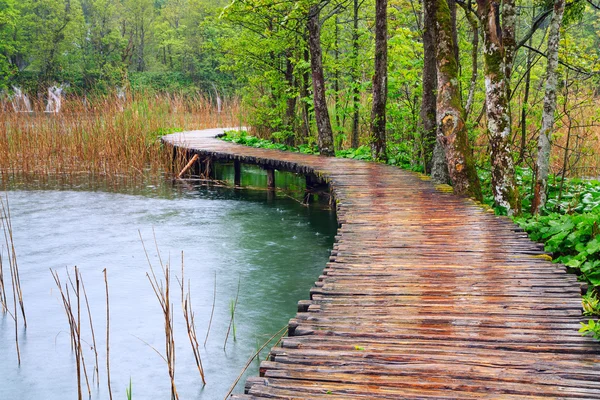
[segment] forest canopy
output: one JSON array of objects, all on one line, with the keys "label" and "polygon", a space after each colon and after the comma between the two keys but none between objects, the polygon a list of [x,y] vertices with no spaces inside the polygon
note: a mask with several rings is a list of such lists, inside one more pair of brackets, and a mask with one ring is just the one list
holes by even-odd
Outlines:
[{"label": "forest canopy", "polygon": [[[505,0],[501,3],[488,1],[440,0],[95,0],[0,0],[0,85],[5,101],[17,90],[44,97],[48,86],[63,85],[68,95],[85,97],[119,91],[176,93],[183,95],[241,99],[247,122],[255,134],[281,144],[315,146],[323,154],[367,145],[374,158],[432,175],[438,180],[452,183],[455,189],[481,199],[478,179],[490,179],[494,203],[511,214],[526,206],[538,211],[547,190],[548,172],[564,176],[598,176],[598,131],[600,80],[600,7],[592,0]],[[516,189],[522,167],[538,175],[532,184],[535,199],[522,198]]]}]

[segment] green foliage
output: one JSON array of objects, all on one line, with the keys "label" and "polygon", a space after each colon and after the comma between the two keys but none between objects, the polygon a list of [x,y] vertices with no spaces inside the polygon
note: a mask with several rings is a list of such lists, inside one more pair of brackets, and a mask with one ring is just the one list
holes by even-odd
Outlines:
[{"label": "green foliage", "polygon": [[522,228],[528,232],[533,240],[544,242],[546,250],[555,254],[555,260],[564,264],[578,271],[585,280],[595,285],[600,285],[600,240],[598,226],[600,215],[600,208],[594,212],[570,215],[553,213],[543,216],[526,219],[522,218],[516,220]]},{"label": "green foliage", "polygon": [[175,127],[170,127],[172,128],[160,128],[154,131],[147,133],[146,138],[149,145],[155,144],[160,142],[162,136],[168,135],[177,132],[181,132],[184,130],[183,129]]},{"label": "green foliage", "polygon": [[600,300],[597,293],[595,289],[590,288],[587,292],[582,298],[582,303],[584,311],[583,314],[587,316],[594,315],[600,315]]},{"label": "green foliage", "polygon": [[600,321],[596,321],[596,322],[590,319],[587,324],[583,323],[584,322],[581,323],[582,327],[578,330],[584,336],[588,335],[592,335],[595,339],[600,340]]},{"label": "green foliage", "polygon": [[293,146],[272,142],[274,141],[259,138],[254,136],[248,135],[246,131],[228,131],[220,138],[223,140],[256,148],[273,149],[277,150],[297,152],[305,154],[319,154],[318,149],[314,146],[307,145]]}]

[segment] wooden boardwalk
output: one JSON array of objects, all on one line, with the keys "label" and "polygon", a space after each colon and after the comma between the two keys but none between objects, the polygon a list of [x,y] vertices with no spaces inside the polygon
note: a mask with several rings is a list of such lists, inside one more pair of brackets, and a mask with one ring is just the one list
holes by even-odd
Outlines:
[{"label": "wooden boardwalk", "polygon": [[328,182],[336,198],[339,230],[330,260],[307,300],[299,301],[299,313],[290,321],[289,334],[261,365],[261,376],[248,379],[245,394],[233,395],[234,399],[374,399],[427,398],[450,399],[491,398],[513,399],[534,398],[571,398],[600,399],[600,345],[591,338],[581,337],[578,331],[582,319],[579,283],[564,268],[548,261],[539,245],[532,242],[509,219],[488,213],[473,201],[442,192],[415,174],[380,164],[251,148],[228,143],[213,138],[221,130],[207,130],[166,136],[165,141],[221,162],[235,160],[268,168],[316,174]]}]

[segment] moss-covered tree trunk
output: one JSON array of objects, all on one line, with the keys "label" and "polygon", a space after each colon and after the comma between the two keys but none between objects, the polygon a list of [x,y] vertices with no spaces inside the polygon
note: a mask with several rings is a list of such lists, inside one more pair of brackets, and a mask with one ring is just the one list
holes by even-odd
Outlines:
[{"label": "moss-covered tree trunk", "polygon": [[[423,25],[423,40],[424,60],[422,78],[422,89],[423,91],[421,104],[420,115],[422,134],[423,155],[426,172],[432,172],[433,157],[437,134],[436,111],[437,69],[436,62],[436,49],[433,28],[434,30],[435,16],[430,14],[424,6]],[[445,156],[443,162],[445,165]]]},{"label": "moss-covered tree trunk", "polygon": [[458,65],[454,51],[454,44],[451,15],[447,0],[425,0],[426,10],[435,16],[435,36],[437,45],[436,54],[438,73],[437,113],[438,133],[438,139],[445,149],[449,175],[452,181],[455,193],[471,196],[479,200],[482,199],[480,184],[471,154],[464,118],[464,111],[461,104],[458,83]]},{"label": "moss-covered tree trunk", "polygon": [[534,199],[532,203],[532,213],[539,213],[541,209],[545,204],[547,199],[547,183],[549,172],[549,165],[551,146],[551,136],[554,123],[554,114],[556,107],[557,97],[556,93],[558,81],[558,75],[557,71],[558,63],[558,53],[560,38],[560,30],[564,13],[565,4],[565,0],[555,0],[552,19],[550,25],[548,40],[546,84],[542,120],[542,125],[538,139],[538,152],[536,165],[537,169],[535,190],[534,191]]},{"label": "moss-covered tree trunk", "polygon": [[383,161],[387,160],[386,147],[386,113],[387,91],[387,0],[376,0],[375,52],[375,72],[373,80],[373,101],[371,117],[372,153],[374,159]]},{"label": "moss-covered tree trunk", "polygon": [[320,10],[318,5],[312,5],[309,10],[307,27],[308,29],[308,44],[310,53],[313,88],[314,111],[318,134],[317,141],[320,153],[323,155],[331,156],[335,155],[332,129],[326,101],[325,85],[324,78],[320,37],[320,23],[319,18]]},{"label": "moss-covered tree trunk", "polygon": [[506,76],[506,54],[502,34],[498,4],[490,0],[478,0],[478,11],[484,38],[484,60],[486,99],[486,109],[488,124],[488,132],[491,151],[492,175],[492,188],[495,204],[506,209],[508,216],[520,212],[520,202],[514,174],[514,163],[510,152],[511,126],[510,110],[508,95],[508,82]]},{"label": "moss-covered tree trunk", "polygon": [[359,126],[360,94],[360,89],[359,85],[360,77],[359,54],[359,33],[358,29],[359,25],[359,9],[360,7],[359,0],[353,0],[353,23],[352,40],[353,62],[353,79],[354,81],[352,86],[353,100],[353,119],[352,128],[351,147],[355,148],[359,147]]}]

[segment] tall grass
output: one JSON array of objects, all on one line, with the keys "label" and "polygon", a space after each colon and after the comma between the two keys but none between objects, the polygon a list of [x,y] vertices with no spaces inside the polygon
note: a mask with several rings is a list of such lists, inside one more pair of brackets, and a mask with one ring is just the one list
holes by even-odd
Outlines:
[{"label": "tall grass", "polygon": [[[4,236],[4,243],[0,245],[0,303],[2,306],[2,312],[7,313],[11,316],[14,322],[15,330],[15,341],[18,363],[20,366],[21,360],[19,342],[18,327],[19,323],[18,306],[21,312],[24,328],[27,328],[27,322],[24,305],[16,253],[13,237],[13,233],[10,210],[8,202],[8,198],[4,199],[0,198],[0,229]],[[12,292],[13,308],[11,313],[7,299],[7,286],[5,282],[3,268],[4,270],[3,262],[4,246],[6,246]]]},{"label": "tall grass", "polygon": [[179,172],[185,163],[182,156],[178,163],[173,163],[173,154],[160,143],[159,137],[177,130],[200,129],[222,126],[236,126],[240,124],[240,108],[237,100],[225,101],[222,112],[218,113],[214,104],[208,99],[200,96],[193,98],[174,95],[146,95],[142,94],[123,102],[112,96],[85,99],[76,97],[65,99],[60,114],[43,114],[44,103],[33,100],[34,113],[15,113],[6,105],[0,114],[0,177],[4,182],[15,177],[42,180],[56,175],[67,181],[83,174],[104,179],[109,182],[141,180],[150,176],[162,176]]}]

